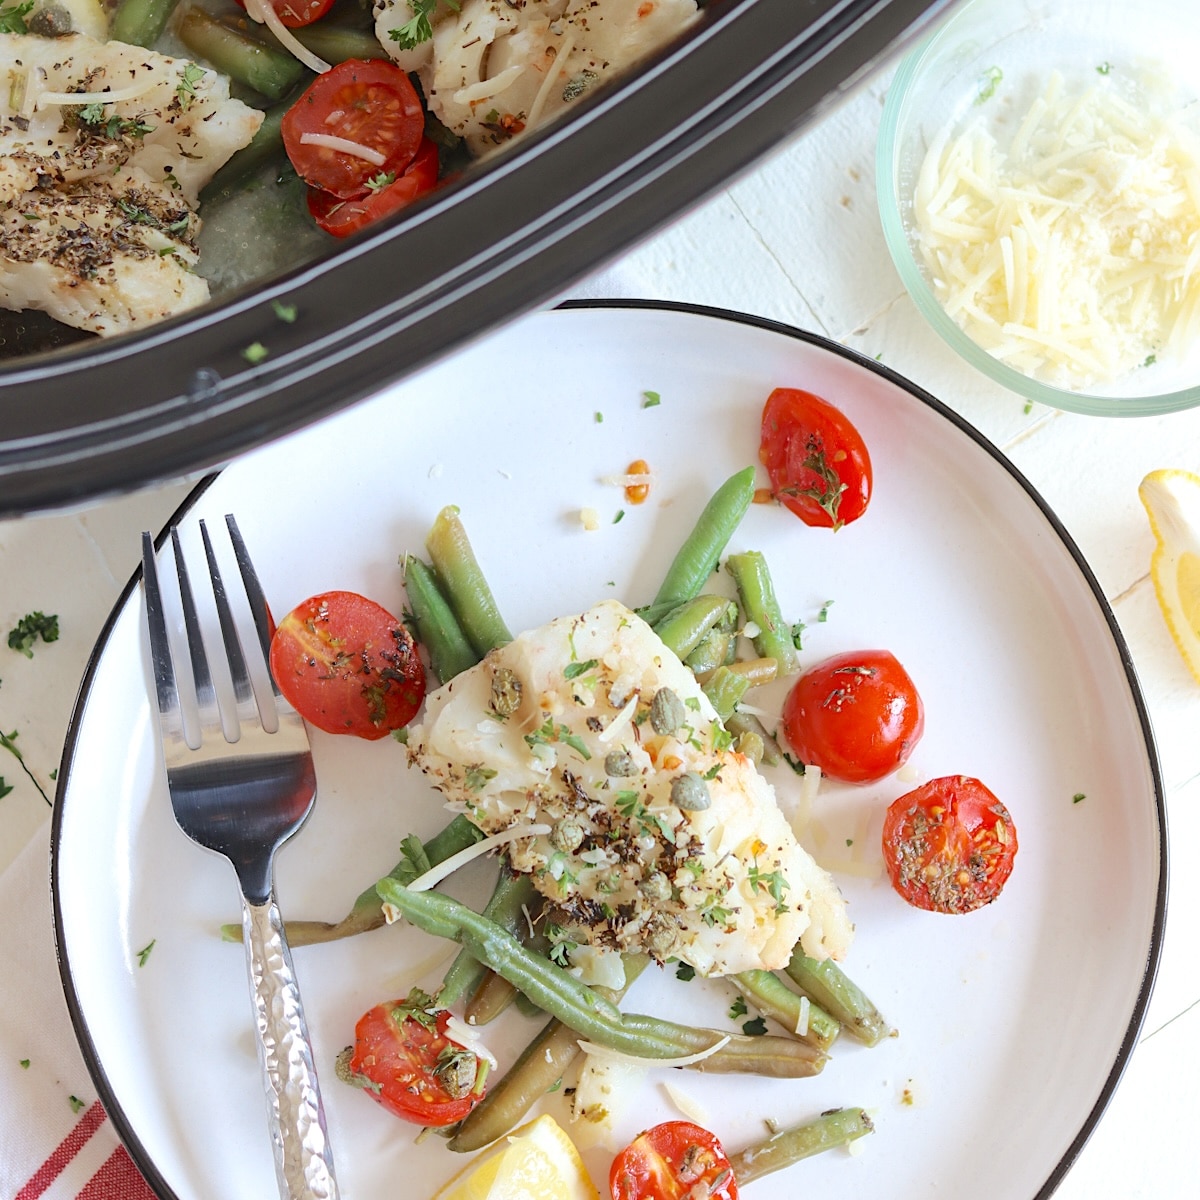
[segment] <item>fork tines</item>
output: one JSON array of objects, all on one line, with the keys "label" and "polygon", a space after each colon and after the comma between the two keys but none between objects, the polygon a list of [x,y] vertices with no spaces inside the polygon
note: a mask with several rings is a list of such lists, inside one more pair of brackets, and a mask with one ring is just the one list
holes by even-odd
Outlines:
[{"label": "fork tines", "polygon": [[[176,737],[184,737],[178,675],[168,633],[163,593],[157,570],[155,548],[151,534],[142,534],[142,561],[152,662],[158,706],[164,732]],[[239,727],[251,722],[260,723],[261,716],[240,634],[206,523],[202,519],[199,523],[212,589],[212,593],[230,672]],[[202,729],[221,728],[219,699],[201,634],[201,623],[178,531],[174,526],[170,532],[194,691]],[[263,589],[233,515],[227,513],[225,521],[257,635],[257,649],[263,674],[270,679],[266,666],[270,633],[269,617]]]}]

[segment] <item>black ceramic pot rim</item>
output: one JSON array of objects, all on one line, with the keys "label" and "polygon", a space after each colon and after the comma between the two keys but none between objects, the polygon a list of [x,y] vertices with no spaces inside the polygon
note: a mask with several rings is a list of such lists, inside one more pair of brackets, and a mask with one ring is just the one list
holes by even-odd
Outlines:
[{"label": "black ceramic pot rim", "polygon": [[[543,302],[729,181],[785,138],[816,118],[897,48],[954,5],[951,0],[731,0],[713,5],[692,32],[620,85],[586,102],[572,119],[548,128],[399,219],[315,262],[222,304],[214,304],[134,335],[11,360],[0,368],[0,517],[40,511],[188,476],[341,409]],[[268,356],[252,366],[242,353],[257,342]],[[275,301],[296,308],[296,321],[280,321]]]}]

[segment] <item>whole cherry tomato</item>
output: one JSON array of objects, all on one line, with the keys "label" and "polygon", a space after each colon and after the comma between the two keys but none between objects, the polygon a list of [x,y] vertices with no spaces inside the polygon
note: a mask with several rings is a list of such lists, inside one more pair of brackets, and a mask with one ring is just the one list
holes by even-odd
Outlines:
[{"label": "whole cherry tomato", "polygon": [[882,836],[884,859],[893,887],[909,903],[921,909],[950,914],[966,913],[995,901],[1012,871],[1018,846],[1015,826],[1005,805],[977,779],[964,776],[948,776],[932,780],[894,801],[887,811]]},{"label": "whole cherry tomato", "polygon": [[687,1121],[668,1121],[643,1132],[615,1158],[610,1171],[611,1200],[681,1200],[702,1195],[712,1200],[737,1200],[738,1190],[728,1158],[716,1136],[702,1127]]},{"label": "whole cherry tomato", "polygon": [[791,388],[778,388],[771,392],[764,408],[761,426],[760,459],[766,465],[775,497],[810,526],[838,529],[860,517],[868,506],[874,481],[868,449],[857,429],[840,409],[811,393]]},{"label": "whole cherry tomato", "polygon": [[923,733],[923,705],[913,682],[899,661],[887,650],[871,650],[839,654],[806,671],[794,685],[785,702],[782,715],[783,733],[801,762],[819,767],[823,774],[840,781],[862,783],[877,781],[897,769],[909,756]]},{"label": "whole cherry tomato", "polygon": [[417,713],[425,694],[425,671],[411,636],[402,623],[376,603],[350,591],[334,591],[309,598],[281,620],[272,637],[269,658],[271,673],[280,691],[302,717],[326,732],[378,739],[407,724]]}]

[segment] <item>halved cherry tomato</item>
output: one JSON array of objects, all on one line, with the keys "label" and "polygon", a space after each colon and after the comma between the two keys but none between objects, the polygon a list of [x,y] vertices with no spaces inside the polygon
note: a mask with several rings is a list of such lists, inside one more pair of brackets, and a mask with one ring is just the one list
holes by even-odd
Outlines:
[{"label": "halved cherry tomato", "polygon": [[950,914],[970,912],[995,900],[1012,872],[1018,845],[1015,827],[1006,806],[977,779],[964,776],[948,776],[932,780],[892,802],[886,814],[882,838],[884,858],[893,887],[909,903],[921,909]]},{"label": "halved cherry tomato", "polygon": [[912,679],[889,651],[871,650],[836,655],[803,673],[786,698],[781,720],[787,741],[801,762],[819,767],[824,774],[841,781],[860,783],[877,781],[898,768],[907,759],[923,733],[923,705]]},{"label": "halved cherry tomato", "polygon": [[401,1000],[377,1005],[362,1016],[356,1025],[354,1049],[348,1065],[353,1081],[397,1117],[428,1127],[445,1127],[463,1119],[484,1096],[484,1088],[475,1083],[480,1074],[479,1062],[474,1053],[446,1037],[447,1010],[432,1010]]},{"label": "halved cherry tomato", "polygon": [[728,1158],[716,1136],[702,1127],[687,1121],[668,1121],[643,1132],[615,1158],[610,1171],[611,1200],[680,1200],[701,1195],[714,1200],[737,1200],[738,1190]]},{"label": "halved cherry tomato", "polygon": [[[326,14],[333,5],[334,0],[269,0],[284,26],[288,28],[301,28],[314,22]],[[236,0],[240,7],[246,8],[245,0]]]},{"label": "halved cherry tomato", "polygon": [[435,143],[426,138],[408,168],[391,183],[369,191],[365,196],[344,200],[320,189],[309,188],[307,200],[309,211],[321,228],[335,237],[346,237],[406,206],[436,188],[438,173],[438,151]]},{"label": "halved cherry tomato", "polygon": [[838,528],[859,518],[867,508],[874,482],[869,454],[860,433],[842,411],[814,394],[791,388],[778,388],[771,392],[764,408],[761,427],[760,460],[766,465],[775,497],[810,526]]},{"label": "halved cherry tomato", "polygon": [[282,619],[272,638],[269,657],[271,673],[282,693],[305,720],[330,733],[351,734],[374,741],[407,724],[417,713],[425,694],[425,672],[408,629],[381,606],[353,592],[333,591],[309,598]]},{"label": "halved cherry tomato", "polygon": [[[425,119],[420,100],[407,74],[389,61],[349,59],[318,76],[283,117],[281,128],[285,149],[295,169],[308,184],[345,199],[367,194],[368,181],[386,173],[400,176],[410,164],[422,143]],[[371,162],[343,151],[304,141],[305,135],[324,135],[340,138],[377,153],[384,161]]]}]

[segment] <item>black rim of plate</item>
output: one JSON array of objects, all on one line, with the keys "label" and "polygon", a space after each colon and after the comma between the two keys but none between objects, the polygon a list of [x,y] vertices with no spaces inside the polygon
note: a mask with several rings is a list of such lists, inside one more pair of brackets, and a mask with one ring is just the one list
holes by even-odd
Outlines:
[{"label": "black rim of plate", "polygon": [[[1130,651],[1106,597],[1079,547],[1040,493],[995,445],[959,414],[914,383],[879,362],[825,338],[770,319],[706,306],[663,301],[565,301],[557,310],[655,310],[756,328],[804,343],[843,358],[889,381],[951,423],[990,457],[1024,490],[1070,555],[1101,612],[1118,653],[1137,715],[1152,780],[1158,826],[1158,875],[1153,922],[1145,966],[1135,1004],[1111,1070],[1096,1101],[1080,1129],[1032,1200],[1047,1200],[1063,1180],[1109,1104],[1139,1037],[1161,958],[1168,886],[1167,821],[1162,775],[1153,730]],[[59,853],[65,803],[82,715],[101,659],[115,624],[141,583],[141,567],[136,568],[107,619],[89,659],[69,725],[57,781],[51,833],[51,881],[55,943],[60,975],[72,1023],[88,1068],[104,1108],[132,1158],[160,1200],[180,1200],[163,1179],[120,1104],[94,1045],[71,972],[59,888]],[[184,500],[154,541],[161,548],[173,527],[183,521],[218,475],[204,477]]]},{"label": "black rim of plate", "polygon": [[[823,112],[957,0],[717,0],[688,34],[611,90],[583,100],[571,119],[539,131],[510,153],[326,257],[252,290],[137,333],[0,362],[0,517],[38,511],[215,469],[240,453],[351,404],[505,321],[561,294],[566,287],[719,188]],[[257,342],[270,353],[254,366],[241,353]],[[296,307],[295,322],[280,321],[274,302]]]}]

